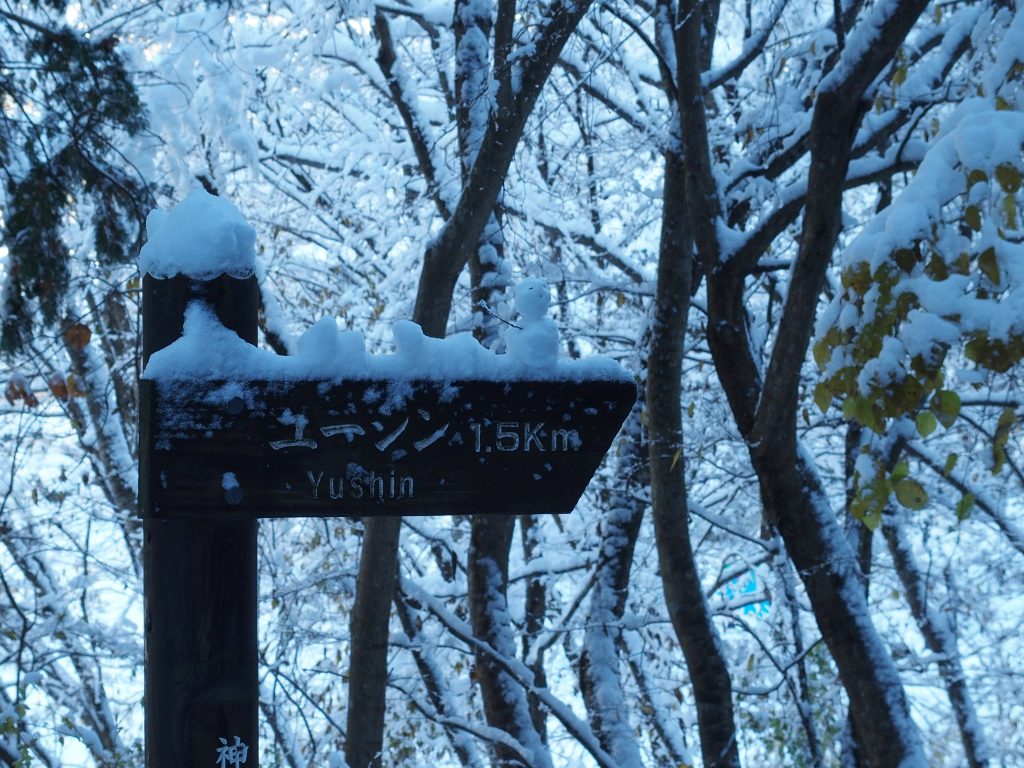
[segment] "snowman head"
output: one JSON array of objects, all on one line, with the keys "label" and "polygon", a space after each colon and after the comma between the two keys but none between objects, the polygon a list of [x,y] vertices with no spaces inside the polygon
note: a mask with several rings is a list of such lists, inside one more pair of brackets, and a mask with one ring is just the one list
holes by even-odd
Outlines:
[{"label": "snowman head", "polygon": [[548,285],[544,279],[535,277],[527,277],[516,286],[515,293],[515,308],[522,318],[527,321],[543,319],[550,304],[550,293]]}]

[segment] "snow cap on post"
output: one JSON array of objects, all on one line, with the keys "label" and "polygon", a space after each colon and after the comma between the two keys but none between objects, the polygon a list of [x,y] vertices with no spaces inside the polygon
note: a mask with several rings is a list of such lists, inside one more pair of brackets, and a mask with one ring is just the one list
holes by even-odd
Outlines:
[{"label": "snow cap on post", "polygon": [[193,190],[176,206],[169,211],[154,209],[147,217],[147,241],[139,254],[139,270],[158,278],[168,278],[178,275],[186,275],[195,279],[210,280],[224,273],[237,278],[248,277],[256,273],[255,247],[255,230],[232,203],[224,198],[211,195],[198,188]]}]

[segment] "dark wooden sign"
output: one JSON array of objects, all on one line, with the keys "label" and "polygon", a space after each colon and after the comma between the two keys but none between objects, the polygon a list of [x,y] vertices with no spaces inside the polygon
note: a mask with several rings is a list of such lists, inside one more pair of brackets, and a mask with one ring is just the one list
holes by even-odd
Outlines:
[{"label": "dark wooden sign", "polygon": [[[259,768],[257,601],[257,521],[258,517],[570,512],[575,505],[637,397],[630,381],[407,381],[299,382],[277,381],[140,382],[140,510],[143,516],[145,591],[145,768],[184,768],[225,764]],[[214,312],[222,324],[250,344],[257,343],[257,279],[221,275],[209,281],[182,275],[160,280],[147,274],[143,280],[143,363],[181,337],[187,304],[200,299]],[[378,586],[390,594],[393,566]],[[387,611],[379,627],[382,645],[387,641]],[[367,667],[353,664],[351,686]],[[362,659],[373,649],[352,649]],[[357,600],[352,621],[362,616]]]},{"label": "dark wooden sign", "polygon": [[574,508],[636,399],[636,386],[629,381],[399,381],[206,383],[202,388],[145,380],[140,383],[145,434],[140,465],[141,515],[151,518],[229,516],[264,517],[471,514],[568,513]]}]

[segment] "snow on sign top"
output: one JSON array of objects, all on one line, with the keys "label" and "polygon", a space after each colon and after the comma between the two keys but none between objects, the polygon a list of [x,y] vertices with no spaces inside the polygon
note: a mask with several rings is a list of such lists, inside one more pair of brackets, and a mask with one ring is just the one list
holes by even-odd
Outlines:
[{"label": "snow on sign top", "polygon": [[155,209],[146,217],[148,239],[139,256],[139,270],[158,278],[167,278],[181,274],[200,279],[211,279],[221,274],[228,274],[234,277],[246,277],[256,272],[255,251],[255,230],[245,219],[239,210],[227,199],[211,195],[201,189],[194,189],[179,204],[169,211]]},{"label": "snow on sign top", "polygon": [[208,307],[199,301],[191,303],[186,311],[182,338],[151,356],[142,378],[175,382],[211,380],[248,381],[267,380],[280,381],[376,379],[395,380],[429,379],[442,380],[584,380],[633,381],[629,373],[613,360],[599,355],[580,360],[560,358],[550,346],[551,334],[531,330],[527,321],[510,354],[498,354],[480,345],[470,333],[459,333],[440,340],[425,336],[418,324],[401,319],[392,326],[398,352],[390,355],[367,355],[362,333],[356,331],[340,332],[334,319],[325,317],[311,327],[299,340],[297,354],[284,356],[256,348],[223,326]]},{"label": "snow on sign top", "polygon": [[[545,315],[551,298],[547,283],[539,278],[525,278],[516,289],[516,309],[521,317],[518,327],[510,327],[506,339],[509,353],[500,355],[480,345],[470,333],[459,333],[444,339],[428,338],[417,324],[402,320],[392,326],[398,353],[391,355],[368,355],[361,332],[339,332],[335,320],[324,317],[300,338],[296,355],[282,356],[252,346],[221,324],[212,311],[203,303],[195,301],[186,310],[182,338],[152,355],[142,376],[148,379],[181,381],[210,380],[248,381],[265,380],[283,381],[363,379],[568,380],[632,381],[632,376],[614,361],[597,355],[583,360],[560,359],[558,332],[555,323]],[[160,278],[182,274],[208,280],[224,272],[240,278],[255,273],[254,245],[256,233],[232,203],[196,189],[170,212],[154,210],[147,220],[149,238],[140,255],[140,270]]]}]

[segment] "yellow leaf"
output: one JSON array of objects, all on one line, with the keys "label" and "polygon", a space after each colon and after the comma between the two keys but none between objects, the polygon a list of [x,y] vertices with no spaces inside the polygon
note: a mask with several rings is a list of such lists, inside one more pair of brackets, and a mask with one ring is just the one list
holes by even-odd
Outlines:
[{"label": "yellow leaf", "polygon": [[948,477],[951,473],[955,466],[958,460],[958,456],[955,452],[951,452],[947,458],[944,465],[943,474]]},{"label": "yellow leaf", "polygon": [[968,174],[968,188],[972,187],[976,184],[988,181],[988,175],[983,169],[972,169]]},{"label": "yellow leaf", "polygon": [[881,522],[881,510],[873,507],[873,508],[867,510],[860,516],[860,520],[868,529],[873,531],[876,530]]},{"label": "yellow leaf", "polygon": [[[1016,413],[1013,407],[1006,407],[1001,413],[997,422],[996,439],[998,440],[1000,435],[1004,433],[1007,435],[1010,428],[1016,421]],[[1006,441],[1004,436],[1003,440]]]},{"label": "yellow leaf", "polygon": [[1007,229],[1016,230],[1018,226],[1017,221],[1017,211],[1016,198],[1012,195],[1006,195],[1002,202],[1004,215]]},{"label": "yellow leaf", "polygon": [[86,391],[75,374],[71,373],[66,378],[66,383],[68,395],[71,397],[82,397],[86,395]]},{"label": "yellow leaf", "polygon": [[905,272],[910,273],[915,265],[920,261],[921,257],[919,248],[915,246],[915,248],[904,248],[898,249],[894,252],[893,257],[899,267]]},{"label": "yellow leaf", "polygon": [[47,379],[47,385],[53,395],[59,400],[66,400],[68,397],[68,387],[64,376],[58,372],[53,372]]},{"label": "yellow leaf", "polygon": [[975,205],[970,205],[966,207],[964,218],[965,222],[973,231],[981,231],[981,212],[979,207]]},{"label": "yellow leaf", "polygon": [[995,170],[995,177],[1005,192],[1012,194],[1016,192],[1020,189],[1022,180],[1021,172],[1014,166],[1008,163],[1004,163],[997,166]]},{"label": "yellow leaf", "polygon": [[966,492],[957,505],[955,512],[957,517],[961,521],[969,517],[970,512],[974,505],[974,498],[972,494]]},{"label": "yellow leaf", "polygon": [[832,398],[832,394],[827,384],[823,383],[819,383],[815,388],[814,393],[814,400],[816,405],[823,414],[826,413],[831,404]]},{"label": "yellow leaf", "polygon": [[979,267],[983,274],[995,285],[1000,285],[1000,272],[994,247],[990,247],[984,250],[979,257],[978,262]]},{"label": "yellow leaf", "polygon": [[897,499],[900,504],[910,509],[916,510],[924,508],[928,501],[928,495],[919,483],[911,478],[907,477],[895,484],[894,491]]},{"label": "yellow leaf", "polygon": [[682,450],[680,447],[675,453],[669,469],[669,473],[674,470],[681,457]]},{"label": "yellow leaf", "polygon": [[88,344],[91,337],[91,332],[89,328],[83,324],[76,323],[69,326],[64,332],[63,336],[66,344],[71,348],[76,350],[81,349]]},{"label": "yellow leaf", "polygon": [[952,426],[959,414],[961,409],[961,399],[956,392],[949,390],[939,390],[935,394],[931,402],[931,411],[942,425],[947,429]]},{"label": "yellow leaf", "polygon": [[830,359],[831,357],[831,351],[828,345],[824,339],[814,342],[812,349],[812,354],[815,361],[819,368],[823,368]]}]

